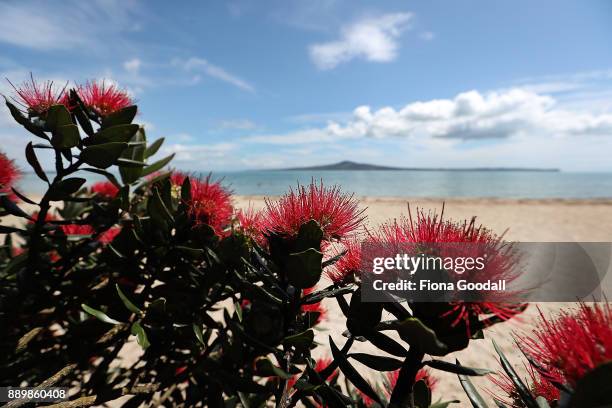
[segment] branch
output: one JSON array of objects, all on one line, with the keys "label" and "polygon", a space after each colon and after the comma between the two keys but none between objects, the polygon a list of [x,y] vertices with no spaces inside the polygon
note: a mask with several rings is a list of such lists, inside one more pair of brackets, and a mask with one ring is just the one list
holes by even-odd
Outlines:
[{"label": "branch", "polygon": [[[72,364],[63,368],[55,374],[42,382],[40,385],[34,388],[36,390],[40,390],[51,387],[61,381],[75,370],[77,366],[76,364]],[[20,400],[15,400],[8,403],[2,408],[16,408],[24,405],[31,401],[29,399],[18,399]]]}]

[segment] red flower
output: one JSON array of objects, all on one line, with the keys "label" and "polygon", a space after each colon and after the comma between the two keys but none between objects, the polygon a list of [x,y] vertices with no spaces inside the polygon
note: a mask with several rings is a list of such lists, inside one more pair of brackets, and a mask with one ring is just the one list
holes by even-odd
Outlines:
[{"label": "red flower", "polygon": [[[51,221],[55,221],[58,219],[53,214],[48,212],[45,217],[45,221],[47,222]],[[31,220],[27,222],[29,223],[33,223],[37,221],[39,216],[39,212],[35,212],[31,214]]]},{"label": "red flower", "polygon": [[110,182],[106,181],[107,182],[98,182],[91,186],[90,191],[106,199],[110,199],[114,198],[117,194],[119,190],[117,186]]},{"label": "red flower", "polygon": [[345,282],[350,279],[359,274],[361,267],[361,242],[355,238],[341,242],[343,247],[344,248],[335,248],[334,252],[331,256],[335,256],[343,252],[345,252],[343,256],[333,265],[326,272],[327,276],[335,283],[339,284]]},{"label": "red flower", "polygon": [[[458,223],[443,218],[444,206],[440,215],[434,212],[425,212],[417,208],[416,219],[413,219],[409,209],[409,216],[383,225],[379,233],[371,236],[372,241],[387,245],[390,252],[406,251],[406,244],[419,244],[414,247],[422,249],[424,243],[427,250],[443,258],[485,258],[484,268],[480,270],[474,269],[464,271],[460,274],[454,273],[450,274],[451,278],[464,279],[470,282],[480,282],[504,280],[509,284],[520,276],[520,270],[517,266],[519,258],[512,246],[502,241],[503,236],[499,236],[482,226],[476,226],[476,217]],[[452,308],[443,316],[454,316],[453,326],[462,321],[466,323],[469,332],[470,317],[477,316],[489,317],[493,316],[502,320],[508,320],[524,310],[524,305],[504,301],[512,298],[517,294],[508,292],[503,297],[499,294],[488,294],[479,302],[451,302]]]},{"label": "red flower", "polygon": [[133,105],[133,101],[126,91],[120,89],[112,84],[108,85],[103,82],[100,84],[97,82],[87,82],[85,86],[78,88],[78,93],[84,104],[88,108],[93,110],[101,116],[106,116],[126,107]]},{"label": "red flower", "polygon": [[[231,203],[231,194],[217,181],[212,181],[210,175],[203,179],[190,177],[191,191],[191,199],[185,203],[187,205],[189,214],[197,224],[206,224],[212,227],[217,234],[221,233],[226,226],[230,224],[231,218],[233,211]],[[180,188],[187,175],[180,173],[173,173],[171,177],[171,182],[175,188]]]},{"label": "red flower", "polygon": [[27,81],[16,87],[9,81],[17,95],[13,100],[23,107],[27,109],[29,114],[36,115],[43,115],[52,105],[63,104],[66,100],[64,90],[57,90],[54,86],[53,81],[45,81],[41,83],[37,82],[31,74],[29,82]]},{"label": "red flower", "polygon": [[325,240],[339,239],[356,230],[364,219],[363,214],[365,210],[359,210],[357,202],[352,195],[343,194],[338,186],[325,188],[323,183],[317,184],[313,182],[307,187],[298,185],[297,191],[291,190],[277,201],[273,202],[266,199],[265,226],[268,231],[290,237],[296,236],[301,225],[311,220],[317,221],[322,228]]},{"label": "red flower", "polygon": [[107,244],[113,241],[116,236],[121,232],[121,228],[119,227],[111,227],[103,233],[98,237],[98,241],[104,244]]},{"label": "red flower", "polygon": [[572,314],[564,312],[556,319],[547,319],[540,311],[540,328],[535,331],[534,335],[525,339],[525,348],[527,353],[542,366],[540,373],[543,377],[561,383],[567,383],[573,388],[582,377],[602,363],[612,360],[612,306],[608,303],[588,305],[582,303],[578,311]]},{"label": "red flower", "polygon": [[261,212],[257,212],[250,206],[246,211],[240,210],[237,215],[240,230],[243,234],[256,242],[261,246],[265,246],[266,240],[263,231],[264,227],[263,220],[263,216]]},{"label": "red flower", "polygon": [[10,198],[15,198],[14,194],[12,193],[11,188],[14,184],[20,177],[20,172],[15,165],[14,161],[8,158],[4,153],[0,152],[0,193],[4,193],[8,194]]},{"label": "red flower", "polygon": [[[322,357],[316,360],[314,370],[319,373],[329,366],[332,362],[331,358],[326,357]],[[298,376],[296,375],[287,380],[287,388],[292,388],[295,384],[297,382]],[[334,370],[327,378],[323,378],[324,382],[331,378],[332,379],[338,375],[338,371]]]},{"label": "red flower", "polygon": [[[498,375],[492,375],[488,378],[505,394],[502,396],[489,392],[494,399],[505,404],[509,405],[514,408],[526,408],[514,383],[504,371]],[[552,403],[559,400],[560,396],[560,391],[551,382],[544,378],[530,366],[526,367],[530,378],[526,383],[533,394],[537,397],[541,397],[545,398],[547,402]]]},{"label": "red flower", "polygon": [[[318,324],[325,318],[326,310],[322,305],[321,302],[311,304],[303,305],[302,304],[301,309],[302,312],[307,312],[320,313],[315,324]],[[313,292],[316,288],[312,287],[303,290],[303,295],[305,296]]]},{"label": "red flower", "polygon": [[[384,384],[378,389],[382,389],[387,399],[389,399],[396,384],[398,379],[400,370],[394,370],[396,371],[387,372],[385,377]],[[418,371],[415,378],[415,383],[423,379],[428,387],[432,393],[437,384],[437,379],[434,377],[432,377],[427,369],[423,368]],[[374,402],[371,398],[364,394],[359,390],[357,390],[364,402],[367,407],[373,406]]]},{"label": "red flower", "polygon": [[[425,381],[426,385],[432,392],[436,387],[438,382],[437,378],[433,377],[430,373],[428,369],[422,367],[417,373],[415,379],[415,383],[421,380]],[[387,378],[388,386],[384,389],[389,391],[388,395],[390,398],[390,393],[396,385],[398,378],[400,370],[394,370],[396,371],[387,372],[386,376]]]},{"label": "red flower", "polygon": [[62,225],[61,227],[65,235],[69,236],[72,235],[90,235],[95,232],[92,226],[90,225],[69,224],[67,225]]}]

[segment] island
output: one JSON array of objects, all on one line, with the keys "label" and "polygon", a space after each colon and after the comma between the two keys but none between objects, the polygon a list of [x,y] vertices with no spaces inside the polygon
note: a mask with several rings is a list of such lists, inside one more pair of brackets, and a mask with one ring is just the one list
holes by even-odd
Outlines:
[{"label": "island", "polygon": [[469,167],[465,168],[459,167],[440,168],[418,167],[402,167],[386,166],[348,161],[342,161],[336,163],[324,165],[275,169],[272,171],[353,171],[357,170],[362,171],[478,171],[531,172],[560,172],[559,168],[534,168],[512,167]]}]

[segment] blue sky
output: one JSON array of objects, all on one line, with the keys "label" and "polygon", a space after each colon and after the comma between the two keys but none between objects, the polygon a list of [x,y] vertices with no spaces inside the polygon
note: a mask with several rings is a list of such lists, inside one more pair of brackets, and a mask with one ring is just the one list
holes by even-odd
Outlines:
[{"label": "blue sky", "polygon": [[[58,2],[8,1],[0,2],[0,75],[18,83],[31,72],[40,79],[52,79],[59,83],[105,78],[116,82],[133,93],[141,109],[139,120],[144,123],[151,138],[166,136],[165,152],[177,152],[175,166],[191,170],[233,170],[319,164],[347,160],[403,166],[450,167],[503,166],[559,167],[565,170],[610,171],[612,146],[612,4],[608,1],[396,1],[284,0],[272,1],[138,2],[108,0],[89,2]],[[0,116],[0,143],[10,155],[21,157],[27,134],[12,124],[5,108]],[[10,93],[10,88],[3,82],[0,92]]]}]

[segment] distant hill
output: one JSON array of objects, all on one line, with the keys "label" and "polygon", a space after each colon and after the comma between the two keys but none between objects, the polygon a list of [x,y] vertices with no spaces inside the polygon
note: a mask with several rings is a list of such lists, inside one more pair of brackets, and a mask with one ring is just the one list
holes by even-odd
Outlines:
[{"label": "distant hill", "polygon": [[302,167],[298,167],[279,169],[275,170],[292,171],[321,171],[344,170],[350,171],[354,170],[381,171],[397,170],[408,171],[505,171],[518,172],[522,171],[555,172],[561,171],[556,168],[532,168],[510,167],[484,167],[462,168],[426,168],[416,167],[412,168],[406,167],[397,167],[376,165],[364,163],[360,163],[349,161],[342,161],[337,163],[325,165]]}]

